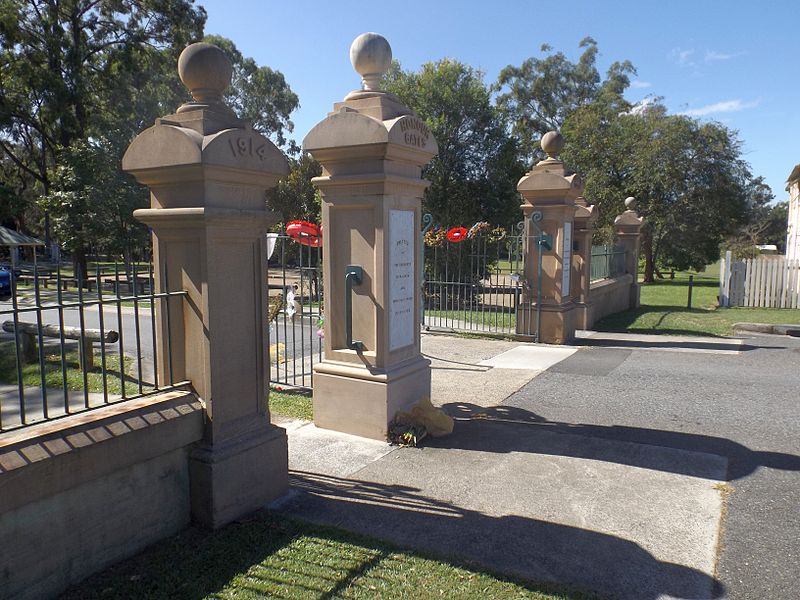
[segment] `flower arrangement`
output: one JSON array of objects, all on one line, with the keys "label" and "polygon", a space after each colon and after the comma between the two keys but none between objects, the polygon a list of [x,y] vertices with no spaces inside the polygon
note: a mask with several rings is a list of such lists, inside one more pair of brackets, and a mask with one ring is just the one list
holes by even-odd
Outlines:
[{"label": "flower arrangement", "polygon": [[492,230],[492,226],[488,222],[484,221],[478,221],[470,228],[467,234],[467,238],[473,238],[482,235],[488,234]]},{"label": "flower arrangement", "polygon": [[425,245],[429,247],[438,247],[443,245],[447,239],[447,233],[445,229],[438,226],[426,232],[424,238]]},{"label": "flower arrangement", "polygon": [[490,242],[498,242],[504,240],[508,235],[506,230],[502,226],[498,226],[491,230],[488,237]]},{"label": "flower arrangement", "polygon": [[467,237],[468,231],[463,227],[454,227],[447,231],[446,236],[448,241],[452,243],[458,243],[464,241]]},{"label": "flower arrangement", "polygon": [[320,316],[317,321],[316,326],[317,327],[316,334],[320,339],[324,338],[324,326],[325,320],[324,316]]}]

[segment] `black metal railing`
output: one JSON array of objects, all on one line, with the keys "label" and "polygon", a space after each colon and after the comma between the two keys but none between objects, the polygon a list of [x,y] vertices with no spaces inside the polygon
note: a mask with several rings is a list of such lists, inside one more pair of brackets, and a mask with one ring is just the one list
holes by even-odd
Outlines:
[{"label": "black metal railing", "polygon": [[624,247],[615,245],[594,245],[591,251],[591,266],[590,281],[597,281],[622,275],[625,271],[625,258],[626,252]]},{"label": "black metal railing", "polygon": [[270,349],[269,379],[271,384],[311,388],[313,379],[313,366],[323,359],[323,306],[324,290],[322,272],[322,247],[311,245],[285,235],[278,235],[274,238],[274,247],[269,258],[268,280],[269,298],[269,331]]},{"label": "black metal railing", "polygon": [[[11,297],[0,303],[0,431],[6,431],[127,400],[188,385],[188,381],[174,381],[170,352],[159,360],[156,338],[157,319],[162,318],[167,339],[171,317],[170,298],[185,298],[186,291],[155,292],[152,264],[95,265],[92,273],[73,272],[59,264],[54,266],[34,264],[32,268],[15,270],[11,278]],[[170,348],[171,340],[165,339],[166,347]]]},{"label": "black metal railing", "polygon": [[436,227],[426,232],[424,242],[423,325],[427,330],[438,329],[496,334],[511,334],[516,332],[517,308],[529,293],[524,276],[524,237],[522,224],[512,231],[486,225],[476,232],[477,223],[462,239],[449,240],[447,234],[451,229]]}]

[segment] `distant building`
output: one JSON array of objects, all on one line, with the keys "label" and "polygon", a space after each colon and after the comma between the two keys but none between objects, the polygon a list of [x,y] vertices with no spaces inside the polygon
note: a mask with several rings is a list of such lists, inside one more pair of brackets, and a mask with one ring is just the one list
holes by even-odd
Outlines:
[{"label": "distant building", "polygon": [[789,201],[788,222],[786,252],[786,257],[790,259],[800,259],[800,163],[794,167],[794,168],[787,181],[787,189],[790,197]]}]

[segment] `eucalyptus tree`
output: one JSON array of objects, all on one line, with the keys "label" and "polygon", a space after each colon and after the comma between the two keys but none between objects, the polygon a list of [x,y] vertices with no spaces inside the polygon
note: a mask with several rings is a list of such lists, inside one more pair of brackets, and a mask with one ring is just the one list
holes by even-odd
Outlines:
[{"label": "eucalyptus tree", "polygon": [[716,122],[704,122],[681,115],[668,115],[663,105],[655,103],[644,109],[618,113],[607,105],[598,103],[577,109],[566,121],[563,129],[567,144],[563,153],[565,160],[582,175],[586,184],[585,195],[588,200],[597,204],[601,215],[599,224],[607,233],[614,216],[623,210],[623,199],[631,195],[637,199],[638,211],[645,219],[642,235],[642,252],[645,258],[644,281],[653,281],[659,266],[699,269],[718,258],[720,245],[724,239],[746,222],[754,191],[752,173],[742,154],[741,143],[734,132]]},{"label": "eucalyptus tree", "polygon": [[530,57],[519,66],[509,65],[502,70],[494,87],[498,93],[497,100],[498,108],[506,114],[511,122],[513,134],[519,139],[522,150],[529,159],[537,158],[539,151],[538,140],[549,130],[560,130],[568,116],[578,108],[588,106],[603,98],[605,103],[613,102],[621,111],[629,108],[622,96],[636,70],[630,61],[615,62],[608,68],[605,79],[601,78],[596,62],[599,51],[595,40],[588,36],[578,44],[583,51],[577,62],[572,62],[561,52],[555,52],[549,44],[541,45],[542,58]]},{"label": "eucalyptus tree", "polygon": [[431,181],[431,186],[426,190],[423,202],[425,210],[431,212],[438,222],[449,225],[468,225],[480,219],[505,225],[519,218],[519,202],[515,184],[524,172],[515,139],[509,135],[506,121],[492,102],[490,88],[484,83],[481,71],[451,59],[443,59],[436,62],[423,64],[419,71],[404,71],[396,61],[385,78],[385,89],[397,95],[404,104],[415,110],[437,140],[439,153],[424,169],[424,177]]},{"label": "eucalyptus tree", "polygon": [[[160,116],[169,114],[190,97],[178,78],[176,68],[179,52],[190,43],[202,40],[206,12],[189,0],[5,0],[0,3],[0,192],[15,195],[15,215],[4,216],[24,222],[26,216],[52,215],[59,242],[74,253],[77,262],[83,262],[91,235],[97,251],[118,252],[121,245],[137,245],[144,231],[131,217],[132,210],[147,203],[147,191],[121,172],[120,160],[131,139]],[[211,38],[228,52],[234,64],[235,81],[227,96],[236,111],[279,144],[292,148],[284,134],[293,128],[289,116],[299,102],[281,74],[244,57],[228,39]]]}]

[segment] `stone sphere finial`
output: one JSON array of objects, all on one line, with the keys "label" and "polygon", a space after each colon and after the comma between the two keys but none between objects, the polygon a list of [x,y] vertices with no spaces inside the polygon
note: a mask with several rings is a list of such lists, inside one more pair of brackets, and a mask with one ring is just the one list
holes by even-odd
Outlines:
[{"label": "stone sphere finial", "polygon": [[625,199],[624,204],[627,210],[634,211],[636,210],[636,201],[634,197],[629,197]]},{"label": "stone sphere finial", "polygon": [[384,37],[376,33],[369,32],[359,35],[352,43],[350,49],[350,60],[356,72],[362,76],[362,89],[366,91],[379,91],[381,79],[390,68],[392,59],[392,52],[390,44]]},{"label": "stone sphere finial", "polygon": [[543,136],[540,143],[541,147],[550,159],[556,159],[563,148],[564,144],[564,137],[558,132],[554,131],[550,131]]},{"label": "stone sphere finial", "polygon": [[212,44],[202,42],[189,45],[182,52],[178,61],[178,71],[181,80],[191,93],[196,104],[203,105],[209,105],[222,104],[222,96],[225,89],[230,85],[233,71],[231,61],[220,48]]}]

